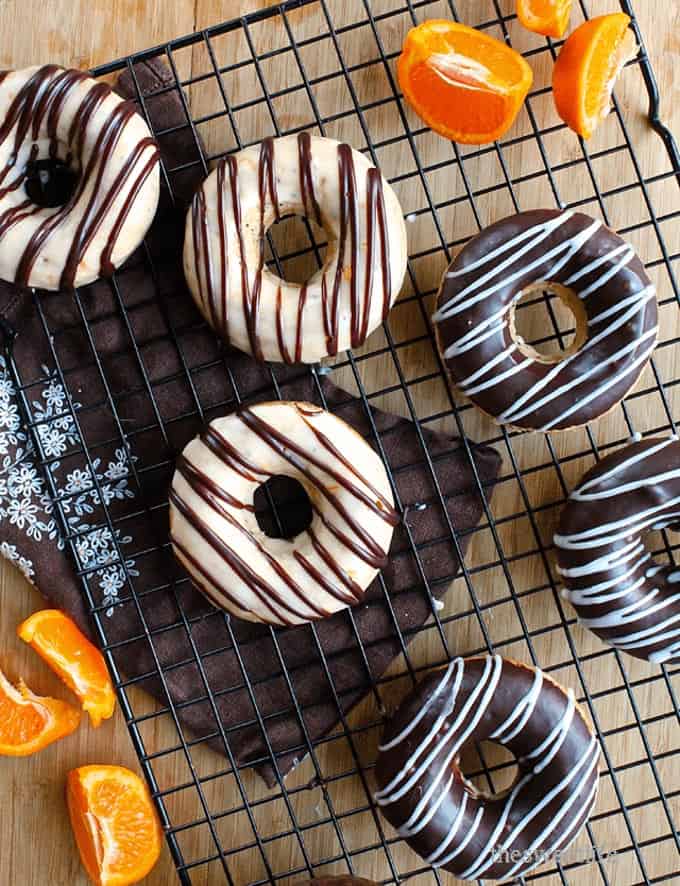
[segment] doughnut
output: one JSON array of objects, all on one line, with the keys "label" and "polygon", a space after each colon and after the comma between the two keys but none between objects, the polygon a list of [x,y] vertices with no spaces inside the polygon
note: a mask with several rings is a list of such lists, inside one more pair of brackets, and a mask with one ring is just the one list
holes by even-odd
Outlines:
[{"label": "doughnut", "polygon": [[[406,233],[402,212],[394,191],[367,159],[349,145],[304,133],[272,139],[223,158],[200,188],[187,215],[183,266],[190,290],[204,318],[225,341],[261,360],[290,363],[313,363],[351,347],[356,349],[385,318],[402,285],[407,259]],[[292,214],[307,216],[323,228],[329,241],[323,267],[302,286],[279,278],[265,266],[265,234],[272,223]]]},{"label": "doughnut", "polygon": [[[200,436],[189,442],[177,461],[170,492],[170,536],[175,553],[197,587],[217,606],[248,620],[288,626],[322,618],[360,601],[366,588],[385,564],[397,516],[385,467],[369,444],[341,419],[310,403],[282,401],[259,404],[211,422]],[[270,478],[283,475],[299,481],[311,502],[311,524],[292,540],[269,537],[258,525],[254,504],[255,491]]]},{"label": "doughnut", "polygon": [[159,150],[147,126],[130,102],[123,101],[105,84],[80,71],[48,65],[17,71],[0,71],[0,279],[14,284],[50,290],[69,289],[113,273],[139,245],[153,220],[159,197]]},{"label": "doughnut", "polygon": [[[454,383],[464,395],[500,424],[507,424],[519,429],[548,431],[580,426],[605,414],[616,405],[636,383],[655,347],[658,329],[655,290],[633,248],[599,221],[570,210],[534,210],[516,214],[492,225],[470,240],[444,273],[433,318],[440,351]],[[573,311],[576,321],[576,339],[560,356],[542,355],[516,335],[514,310],[522,293],[548,284]]]},{"label": "doughnut", "polygon": [[581,624],[595,632],[605,642],[636,657],[658,664],[680,661],[680,568],[657,564],[645,548],[644,537],[650,530],[680,529],[680,444],[676,437],[641,439],[609,455],[586,473],[564,507],[554,539],[559,573],[564,583],[564,595],[576,609]]},{"label": "doughnut", "polygon": [[[385,727],[376,767],[377,792],[374,798],[384,814],[412,849],[434,867],[441,867],[462,879],[500,879],[520,877],[572,843],[594,806],[598,783],[599,745],[571,690],[566,691],[540,670],[495,655],[453,660],[448,667],[430,672],[405,699]],[[497,795],[477,790],[465,777],[457,763],[466,745],[487,740],[497,741],[516,755],[518,774],[512,786]]]}]

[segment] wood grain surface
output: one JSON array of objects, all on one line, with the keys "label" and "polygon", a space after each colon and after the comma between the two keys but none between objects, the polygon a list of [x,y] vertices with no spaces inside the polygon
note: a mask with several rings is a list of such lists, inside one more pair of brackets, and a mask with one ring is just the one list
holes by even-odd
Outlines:
[{"label": "wood grain surface", "polygon": [[[49,61],[87,68],[264,5],[257,0],[0,0],[0,66],[17,68]],[[63,801],[64,776],[71,767],[92,762],[117,762],[138,769],[122,716],[118,715],[95,732],[85,722],[76,734],[28,760],[0,759],[0,886],[85,886],[87,880],[79,864]],[[16,624],[41,605],[41,597],[10,566],[0,566],[0,664],[13,679],[21,675],[34,690],[65,698],[69,695],[47,669],[15,636]],[[635,5],[660,82],[663,115],[676,131],[680,120],[680,20],[677,3],[640,2]],[[660,141],[646,130],[641,80],[622,84],[622,103],[634,138],[639,141],[645,173],[669,168]],[[677,724],[668,719],[668,698],[656,682],[639,702],[651,724],[648,730],[652,750],[662,754],[678,746]],[[665,883],[680,882],[672,873],[678,869],[676,849],[669,839],[644,856],[650,876],[663,875]],[[651,837],[669,830],[660,802],[630,813],[638,833]],[[605,819],[595,833],[604,845],[618,846],[626,843],[624,821],[621,815]],[[598,701],[598,716],[611,728],[627,721],[619,694]],[[559,495],[555,476],[541,471],[532,481],[531,496],[534,505]],[[639,732],[629,729],[614,750],[614,764],[641,757]],[[511,612],[501,608],[489,613],[490,636],[504,638],[517,634]],[[181,846],[189,858],[211,850],[205,827],[184,833]],[[631,806],[654,791],[634,770],[629,779],[623,772],[624,796]],[[352,848],[375,838],[374,827],[367,818],[347,821],[346,831]],[[623,886],[641,881],[629,853],[610,872],[610,882]],[[588,177],[581,170],[561,183],[570,201],[593,193]],[[540,563],[523,557],[520,573],[514,576],[516,587],[533,587],[540,582]],[[160,862],[146,881],[150,886],[175,882],[174,868],[165,848]],[[431,414],[439,405],[442,392],[425,384],[416,392],[419,413]],[[520,188],[525,205],[539,205],[539,192],[552,204],[549,188],[541,178]],[[391,876],[379,852],[363,860],[359,874],[384,879]],[[519,490],[500,489],[494,504],[498,516],[518,510]],[[262,875],[255,861],[245,856],[233,866],[236,885]],[[653,196],[669,211],[678,210],[676,185],[669,179]],[[465,414],[468,433],[478,438],[491,435],[485,419],[469,409]],[[509,212],[506,196],[501,194],[484,202],[485,222]],[[157,721],[145,738],[149,747],[167,745],[170,733],[165,721]],[[638,191],[619,207],[614,223],[619,226],[638,215]],[[522,444],[525,465],[546,458],[538,435]],[[665,759],[658,767],[667,789],[679,790],[677,763]],[[503,541],[508,552],[520,547],[528,529],[514,521]],[[643,256],[659,252],[649,227],[632,240]],[[169,758],[162,779],[167,784],[187,779],[186,767]],[[476,537],[468,556],[469,563],[489,562],[488,541]],[[545,641],[539,654],[546,661],[565,658],[558,639]],[[679,375],[680,359],[666,351],[661,358],[665,379]],[[210,751],[197,752],[203,772],[220,769],[223,761]],[[622,434],[621,419],[614,415],[604,429],[598,425],[598,440]],[[369,364],[365,379],[369,387],[385,383],[384,366]],[[528,609],[532,630],[550,617],[542,602]],[[300,862],[295,849],[283,847],[276,858],[279,869]],[[349,808],[355,784],[346,778],[334,799]],[[677,333],[677,308],[664,314],[663,339]],[[347,19],[358,0],[328,0],[329,6]],[[234,788],[220,779],[208,785],[207,794],[226,804],[220,793]],[[602,882],[595,868],[585,868],[571,883]],[[334,844],[321,834],[309,839],[319,857]],[[196,876],[195,883],[223,883],[220,868]],[[604,785],[598,809],[617,805],[610,785]],[[474,628],[455,638],[458,649],[475,646]],[[429,358],[414,353],[410,372],[428,371]],[[415,643],[417,657],[425,663],[434,654],[426,641]],[[585,449],[582,438],[574,444],[558,436],[555,444],[560,455],[575,445]],[[254,778],[247,783],[252,798],[266,796],[265,789]],[[631,679],[652,673],[645,665],[632,664],[628,672]],[[133,704],[137,713],[152,704],[133,689]],[[197,60],[189,53],[181,55],[181,73],[187,74]],[[480,596],[493,594],[493,576],[476,587]],[[582,632],[577,635],[581,649],[593,650],[596,642]],[[187,797],[183,811],[187,821],[196,814],[195,801]],[[199,91],[189,97],[196,111],[209,99]],[[486,170],[480,162],[467,169],[483,183]],[[212,147],[220,144],[221,132],[210,129],[205,136]],[[400,395],[382,402],[397,411],[405,409]],[[406,24],[400,18],[391,37],[396,47]],[[519,644],[502,651],[525,659],[527,651]],[[282,110],[288,126],[297,109],[291,103]],[[632,407],[636,415],[643,409],[661,412],[659,403]],[[455,586],[446,605],[455,605],[463,591]],[[529,160],[519,152],[511,158],[520,170]],[[305,817],[305,807],[316,800],[296,801],[296,812]],[[614,162],[607,179],[614,183],[620,173]],[[440,148],[435,136],[425,146],[434,153]],[[587,2],[597,13],[607,9],[607,4]],[[599,678],[620,684],[621,673]],[[230,839],[244,841],[247,825]],[[393,174],[399,158],[392,157],[387,175]],[[502,9],[510,13],[513,3],[503,0]],[[651,428],[654,423],[649,415],[640,424]],[[470,3],[458,3],[462,18]],[[564,673],[565,682],[576,683],[573,674]],[[389,8],[389,0],[381,0],[375,7]],[[339,98],[332,93],[327,96],[330,105]],[[442,271],[440,265],[432,270],[433,279]],[[558,883],[559,879],[545,878],[540,883]],[[399,192],[405,206],[410,194]],[[549,149],[559,151],[561,146],[552,141]],[[410,247],[418,248],[418,231]],[[672,812],[680,819],[677,800]],[[227,828],[221,837],[230,840]]]}]

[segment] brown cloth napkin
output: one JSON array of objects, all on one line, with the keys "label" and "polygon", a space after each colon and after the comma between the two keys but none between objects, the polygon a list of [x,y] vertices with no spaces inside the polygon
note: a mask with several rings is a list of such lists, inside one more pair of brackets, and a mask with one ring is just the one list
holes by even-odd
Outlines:
[{"label": "brown cloth napkin", "polygon": [[[269,367],[221,346],[197,314],[182,278],[181,257],[184,211],[203,172],[198,144],[186,126],[159,138],[176,204],[166,192],[146,244],[111,281],[102,281],[76,294],[40,295],[0,286],[0,317],[17,332],[12,353],[22,391],[17,392],[10,363],[0,365],[0,552],[17,563],[53,605],[67,610],[90,632],[87,600],[64,541],[65,524],[93,604],[100,608],[106,639],[122,672],[148,689],[166,706],[172,700],[181,722],[239,764],[253,763],[270,786],[306,754],[306,740],[320,740],[363,697],[434,609],[425,581],[436,595],[443,594],[460,565],[448,523],[459,533],[461,552],[482,511],[474,473],[489,488],[497,476],[500,458],[490,447],[473,446],[475,467],[458,438],[415,428],[415,424],[371,407],[335,386],[326,375],[301,367]],[[280,398],[312,401],[331,408],[374,444],[379,437],[405,517],[394,536],[389,565],[369,589],[363,604],[314,625],[277,631],[224,616],[195,592],[174,560],[167,539],[167,494],[175,456],[207,420],[237,407],[240,401]],[[161,62],[144,62],[134,68],[155,131],[187,123],[178,90],[158,92],[174,80]],[[21,420],[30,414],[48,472],[40,466],[30,434]],[[128,71],[117,84],[122,95],[136,95]]]}]

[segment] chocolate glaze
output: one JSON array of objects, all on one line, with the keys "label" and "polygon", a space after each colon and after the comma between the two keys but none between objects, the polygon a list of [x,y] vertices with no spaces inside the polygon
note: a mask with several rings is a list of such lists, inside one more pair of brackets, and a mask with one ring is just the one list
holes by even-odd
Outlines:
[{"label": "chocolate glaze", "polygon": [[[310,499],[313,513],[343,546],[375,568],[383,567],[386,559],[385,550],[372,538],[332,491],[332,485],[339,485],[391,526],[397,525],[398,517],[391,503],[377,490],[309,419],[319,408],[296,404],[298,413],[309,429],[310,433],[332,457],[329,461],[322,460],[255,414],[253,410],[244,407],[238,414],[239,420],[306,478],[310,487],[330,504],[334,517],[339,516],[347,529],[342,529],[326,516],[318,504]],[[239,521],[229,508],[254,512],[253,502],[241,501],[182,454],[176,463],[176,475],[183,478],[198,502],[217,513],[243,536],[244,540],[256,548],[286,585],[289,593],[282,595],[245,561],[241,548],[237,551],[222,540],[187,497],[183,498],[174,479],[170,494],[170,503],[188,522],[266,607],[273,622],[288,625],[296,624],[309,608],[316,618],[326,617],[333,611],[319,607],[290,572],[270,554],[265,545]],[[344,605],[354,605],[363,595],[363,590],[319,538],[312,523],[305,531],[314,549],[329,571],[325,574],[298,550],[293,550],[293,556],[315,583]],[[196,586],[222,608],[226,603],[243,612],[243,603],[232,594],[224,576],[210,573],[183,544],[171,517],[171,539],[191,570]],[[211,424],[201,435],[201,442],[229,468],[251,482],[263,483],[271,476],[239,451]],[[322,483],[307,466],[313,466],[329,478]],[[369,489],[375,500],[362,487]]]},{"label": "chocolate glaze", "polygon": [[[455,383],[473,402],[499,422],[526,429],[555,430],[583,424],[606,413],[627,393],[640,375],[654,348],[657,332],[657,308],[654,288],[633,248],[605,226],[586,215],[569,211],[535,210],[514,215],[488,227],[468,243],[451,264],[443,278],[434,317],[440,349]],[[587,339],[575,353],[552,365],[526,356],[513,339],[510,326],[511,312],[522,291],[540,280],[561,284],[575,293],[583,307],[588,322]]]},{"label": "chocolate glaze", "polygon": [[644,537],[648,531],[661,528],[680,529],[680,442],[671,437],[640,440],[619,450],[605,458],[586,474],[571,495],[563,511],[554,541],[557,551],[558,570],[565,585],[566,595],[577,611],[581,624],[591,629],[606,642],[637,657],[657,663],[680,662],[680,570],[673,566],[656,564],[645,548]]},{"label": "chocolate glaze", "polygon": [[[430,672],[399,707],[386,726],[376,766],[378,789],[375,797],[386,817],[421,857],[463,879],[497,879],[521,876],[575,839],[594,805],[598,782],[599,745],[574,700],[573,692],[567,692],[536,669],[495,656],[454,660],[447,668]],[[487,796],[465,780],[457,762],[468,742],[498,741],[517,757],[518,777],[511,788],[499,795]]]},{"label": "chocolate glaze", "polygon": [[[159,162],[159,149],[151,136],[142,138],[124,159],[115,161],[121,165],[112,185],[102,194],[102,182],[123,130],[136,111],[131,103],[119,102],[102,124],[87,164],[83,167],[81,160],[87,131],[99,106],[112,92],[107,84],[93,81],[75,114],[69,130],[67,144],[60,144],[57,133],[65,102],[74,88],[88,79],[86,72],[61,69],[54,65],[46,65],[36,71],[18,92],[6,112],[0,130],[0,145],[15,131],[10,161],[0,171],[0,184],[15,170],[16,176],[0,195],[25,184],[27,169],[16,169],[14,164],[20,147],[26,139],[38,140],[44,121],[49,141],[49,157],[67,163],[79,173],[78,184],[67,202],[45,218],[35,230],[18,262],[14,282],[22,286],[29,285],[32,270],[49,238],[75,210],[82,216],[65,256],[59,287],[72,288],[79,265],[93,239],[105,223],[109,232],[100,260],[100,277],[113,272],[111,257],[125,222],[142,187]],[[26,201],[20,207],[0,208],[0,238],[19,222],[41,211],[42,207]],[[114,202],[129,184],[133,175],[134,181],[115,217],[107,220]],[[94,178],[93,192],[83,207],[81,198]],[[32,145],[31,160],[37,159],[37,145]]]},{"label": "chocolate glaze", "polygon": [[[280,361],[287,363],[301,362],[302,356],[303,329],[308,293],[307,283],[301,286],[298,293],[297,321],[293,350],[284,340],[282,317],[282,300],[279,286],[275,305],[261,306],[262,277],[265,267],[266,206],[272,205],[276,222],[281,219],[277,188],[276,159],[276,139],[267,138],[260,144],[258,169],[259,223],[260,250],[251,288],[243,238],[237,162],[235,155],[228,155],[218,166],[217,200],[219,260],[212,254],[208,236],[207,208],[203,188],[197,192],[191,211],[193,245],[200,299],[206,307],[207,319],[225,341],[230,342],[228,304],[229,299],[227,271],[230,247],[225,219],[224,182],[228,178],[241,273],[241,304],[248,332],[250,350],[257,359],[263,360],[259,323],[275,325]],[[337,244],[338,260],[334,278],[330,287],[323,276],[321,298],[319,302],[328,355],[337,355],[340,317],[340,296],[343,279],[349,278],[351,347],[360,347],[368,333],[374,277],[379,271],[382,284],[382,320],[389,311],[392,293],[389,242],[382,176],[376,168],[369,169],[366,180],[366,245],[362,243],[356,175],[352,148],[346,144],[338,144],[337,152],[340,202],[340,221]],[[315,191],[311,136],[306,131],[297,135],[300,199],[306,213],[320,225],[324,224],[323,212]],[[360,251],[365,248],[366,283],[361,291],[358,269]]]}]

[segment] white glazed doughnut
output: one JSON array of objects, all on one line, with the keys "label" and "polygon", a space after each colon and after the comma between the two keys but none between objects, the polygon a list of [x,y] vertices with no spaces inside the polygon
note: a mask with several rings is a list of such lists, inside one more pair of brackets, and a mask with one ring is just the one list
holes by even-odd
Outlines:
[{"label": "white glazed doughnut", "polygon": [[[385,468],[374,450],[344,421],[314,405],[300,402],[274,402],[255,405],[209,423],[202,435],[191,441],[179,457],[170,492],[170,532],[174,551],[197,587],[217,605],[242,618],[280,625],[293,625],[321,618],[357,602],[386,560],[397,517]],[[255,491],[271,477],[284,475],[297,479],[307,493],[313,510],[310,526],[292,540],[268,537],[258,525],[253,504]]]},{"label": "white glazed doughnut", "polygon": [[[47,65],[19,71],[0,71],[0,278],[19,285],[55,290],[84,285],[113,272],[138,246],[153,220],[159,197],[159,149],[142,117],[106,85],[79,71]],[[38,205],[27,193],[28,170],[48,160],[58,163],[75,177],[74,191],[63,205]]]},{"label": "white glazed doughnut", "polygon": [[[263,361],[312,363],[350,347],[358,347],[385,318],[401,287],[407,262],[406,232],[401,209],[394,191],[367,158],[347,145],[305,133],[268,140],[223,159],[198,191],[187,217],[184,253],[185,276],[201,313],[224,340]],[[281,280],[265,267],[264,237],[272,222],[291,214],[307,215],[325,229],[329,242],[324,266],[302,285]]]}]

